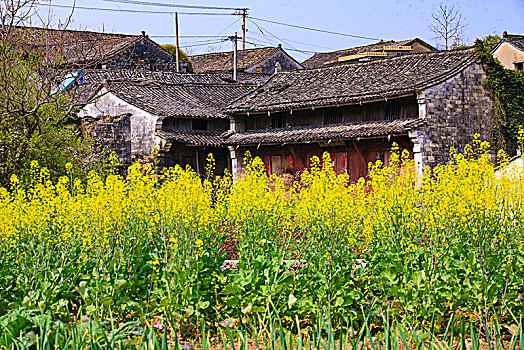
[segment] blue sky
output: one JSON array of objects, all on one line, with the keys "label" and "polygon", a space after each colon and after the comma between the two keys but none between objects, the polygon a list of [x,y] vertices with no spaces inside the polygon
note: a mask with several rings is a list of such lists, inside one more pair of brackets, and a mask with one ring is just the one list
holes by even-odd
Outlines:
[{"label": "blue sky", "polygon": [[[249,43],[247,47],[268,46],[282,43],[289,53],[301,62],[315,52],[329,51],[367,44],[377,41],[372,39],[397,40],[419,37],[434,45],[439,43],[428,29],[432,14],[441,3],[455,6],[466,22],[465,35],[466,41],[472,43],[475,38],[495,33],[501,35],[504,30],[516,34],[524,34],[524,0],[475,0],[448,2],[428,0],[397,1],[309,0],[296,1],[292,0],[231,0],[217,1],[195,0],[137,0],[168,4],[175,4],[249,8],[249,15],[253,17],[371,38],[365,39],[315,32],[282,26],[253,19],[247,22],[248,33],[246,39]],[[69,28],[132,34],[139,34],[143,29],[157,41],[163,43],[174,43],[174,38],[161,36],[174,34],[173,8],[160,6],[142,6],[112,2],[107,0],[76,0],[76,6],[112,9],[166,12],[158,14],[77,9],[74,13]],[[241,22],[238,17],[229,14],[233,11],[179,9],[180,46],[191,54],[232,49],[231,43],[220,39],[241,31]],[[53,26],[66,18],[70,9],[54,7],[51,14]],[[74,0],[50,0],[53,5],[72,5]],[[39,6],[41,17],[47,18],[49,14],[47,6]],[[193,15],[186,12],[205,12],[220,13],[224,15]]]}]

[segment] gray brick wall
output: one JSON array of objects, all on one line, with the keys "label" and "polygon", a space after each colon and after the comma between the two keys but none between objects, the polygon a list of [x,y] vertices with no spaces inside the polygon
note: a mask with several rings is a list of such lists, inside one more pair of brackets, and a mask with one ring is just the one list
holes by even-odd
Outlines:
[{"label": "gray brick wall", "polygon": [[120,116],[114,117],[107,116],[98,120],[93,118],[83,118],[82,121],[84,130],[93,141],[96,149],[109,157],[110,152],[114,151],[117,155],[124,168],[131,165],[131,138],[130,134],[131,126],[130,114],[125,114]]},{"label": "gray brick wall", "polygon": [[423,166],[433,167],[440,163],[446,163],[449,159],[449,151],[452,146],[462,152],[465,145],[471,142],[475,133],[479,133],[482,140],[491,141],[491,132],[494,119],[493,104],[489,91],[483,86],[486,76],[481,66],[475,63],[470,66],[445,82],[423,91],[418,94],[420,116],[427,118],[427,126],[416,131],[416,138],[420,145]]},{"label": "gray brick wall", "polygon": [[[157,71],[169,71],[176,72],[176,60],[175,56],[159,47],[146,38],[142,38],[133,46],[119,53],[113,57],[103,62],[102,64],[107,69],[139,69]],[[187,62],[180,58],[180,72],[187,72]]]}]

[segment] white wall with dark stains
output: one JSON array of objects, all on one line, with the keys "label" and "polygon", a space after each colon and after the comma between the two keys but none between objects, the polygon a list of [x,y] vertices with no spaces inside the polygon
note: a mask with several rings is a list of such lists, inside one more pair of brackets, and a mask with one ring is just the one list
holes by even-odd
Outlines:
[{"label": "white wall with dark stains", "polygon": [[160,148],[161,144],[160,140],[156,135],[156,127],[159,117],[134,106],[123,100],[104,88],[102,88],[92,103],[86,105],[79,113],[80,118],[90,117],[101,121],[104,117],[111,116],[116,117],[126,114],[130,114],[130,132],[131,154],[130,159],[124,159],[124,162],[129,164],[142,157],[151,154],[154,147]]}]

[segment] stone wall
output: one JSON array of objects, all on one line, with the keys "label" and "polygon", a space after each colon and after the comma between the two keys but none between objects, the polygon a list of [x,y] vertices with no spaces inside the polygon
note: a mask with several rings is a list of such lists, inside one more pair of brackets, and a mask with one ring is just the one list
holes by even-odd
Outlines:
[{"label": "stone wall", "polygon": [[[158,46],[146,37],[143,37],[132,46],[129,48],[104,61],[101,68],[110,69],[138,69],[156,71],[167,71],[176,72],[176,57],[167,51]],[[180,72],[187,72],[188,65],[186,61],[180,58]]]},{"label": "stone wall", "polygon": [[411,136],[414,146],[415,160],[419,169],[428,166],[433,167],[440,163],[446,163],[449,158],[449,151],[452,146],[462,152],[465,145],[471,142],[475,133],[479,133],[481,140],[491,141],[491,133],[494,120],[493,104],[489,91],[483,86],[486,76],[480,64],[474,63],[456,75],[444,82],[418,93],[419,117],[427,119],[427,125],[411,132]]},{"label": "stone wall", "polygon": [[118,116],[105,116],[99,119],[93,118],[82,118],[82,126],[85,136],[92,140],[95,149],[105,156],[107,156],[113,151],[117,154],[119,161],[125,167],[131,165],[131,140],[130,136],[131,122],[129,113]]},{"label": "stone wall", "polygon": [[130,152],[120,161],[130,165],[133,161],[141,159],[151,154],[152,148],[159,147],[160,142],[155,133],[157,124],[159,117],[151,114],[143,110],[131,105],[104,89],[99,92],[99,96],[94,102],[87,105],[79,112],[80,119],[89,118],[87,119],[101,120],[107,116],[117,117],[125,114],[129,115],[129,127],[126,131],[130,142]]}]

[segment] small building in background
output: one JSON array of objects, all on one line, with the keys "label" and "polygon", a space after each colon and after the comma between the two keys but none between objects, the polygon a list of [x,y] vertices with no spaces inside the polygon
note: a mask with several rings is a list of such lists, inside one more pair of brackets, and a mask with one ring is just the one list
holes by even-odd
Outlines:
[{"label": "small building in background", "polygon": [[366,60],[389,57],[407,53],[417,53],[437,51],[433,46],[418,38],[408,40],[398,41],[391,40],[387,41],[382,40],[374,44],[340,50],[331,52],[317,53],[308,59],[302,62],[303,67],[307,69],[326,67],[324,66],[341,62],[357,61],[355,62]]},{"label": "small building in background", "polygon": [[[237,51],[237,68],[238,72],[266,74],[274,74],[275,68],[278,62],[282,70],[288,70],[301,69],[302,65],[284,51],[280,44],[276,47],[257,48],[241,50]],[[221,52],[190,56],[191,61],[194,73],[225,72],[233,72],[233,58],[234,54],[231,50],[227,52]]]},{"label": "small building in background", "polygon": [[200,174],[204,171],[208,154],[213,153],[216,163],[216,170],[220,173],[229,167],[228,152],[221,135],[229,130],[230,122],[223,110],[229,103],[252,90],[258,85],[260,81],[231,82],[221,74],[182,74],[161,72],[111,71],[95,71],[86,73],[82,86],[76,88],[85,95],[88,91],[92,95],[87,98],[79,115],[85,135],[100,146],[116,152],[123,166],[129,166],[134,162],[148,157],[155,148],[158,152],[159,165],[165,167],[180,165],[184,168],[187,164]]},{"label": "small building in background", "polygon": [[497,58],[505,68],[513,70],[524,71],[524,35],[511,35],[504,31],[502,39],[492,51],[493,56]]},{"label": "small building in background", "polygon": [[[54,62],[60,62],[62,67],[66,69],[126,69],[176,72],[176,57],[153,40],[144,32],[140,35],[128,35],[76,30],[64,30],[29,27],[16,28],[20,33],[22,39],[26,44],[27,48],[42,52]],[[186,72],[188,67],[187,61],[180,59],[180,72]]]},{"label": "small building in background", "polygon": [[336,173],[348,172],[352,181],[367,175],[369,162],[380,160],[388,166],[392,142],[407,150],[414,159],[419,173],[427,166],[431,167],[448,161],[450,147],[460,149],[473,140],[474,133],[479,133],[482,139],[490,141],[493,118],[493,102],[483,83],[486,77],[483,68],[477,63],[473,49],[458,50],[404,55],[378,60],[277,73],[263,85],[226,108],[231,118],[232,130],[224,141],[229,147],[233,173],[239,173],[245,151],[262,158],[269,174],[299,173],[310,166],[310,158],[329,151]]}]

